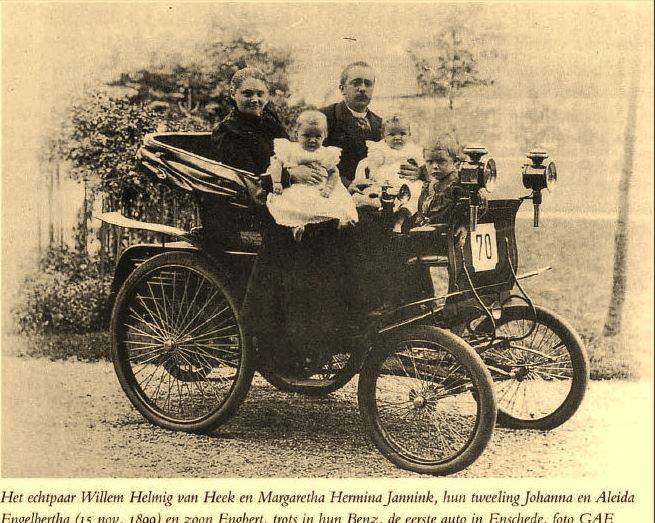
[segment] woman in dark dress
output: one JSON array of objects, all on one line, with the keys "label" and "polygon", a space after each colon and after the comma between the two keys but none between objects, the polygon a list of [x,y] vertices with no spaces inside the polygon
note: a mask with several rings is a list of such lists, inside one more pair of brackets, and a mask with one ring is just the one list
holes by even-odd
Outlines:
[{"label": "woman in dark dress", "polygon": [[260,175],[264,173],[268,167],[270,158],[273,154],[273,138],[290,138],[281,122],[268,103],[268,88],[263,73],[253,68],[246,68],[236,72],[231,82],[232,96],[234,106],[231,112],[217,125],[212,134],[212,141],[215,147],[215,158],[222,163]]},{"label": "woman in dark dress", "polygon": [[[350,320],[342,233],[337,229],[336,221],[308,227],[301,243],[293,240],[290,229],[275,224],[263,205],[259,210],[262,216],[263,228],[262,244],[249,279],[242,309],[242,320],[251,335],[257,339],[258,350],[266,355],[262,362],[271,358],[320,364],[336,342],[338,329]],[[261,186],[270,191],[270,179],[265,173],[273,153],[273,138],[289,137],[268,103],[268,88],[263,74],[256,69],[246,68],[235,73],[231,83],[234,109],[214,130],[212,138],[215,145],[215,158],[225,164],[252,172],[260,176]],[[283,178],[283,183],[316,183],[322,179],[319,169],[300,165]]]}]

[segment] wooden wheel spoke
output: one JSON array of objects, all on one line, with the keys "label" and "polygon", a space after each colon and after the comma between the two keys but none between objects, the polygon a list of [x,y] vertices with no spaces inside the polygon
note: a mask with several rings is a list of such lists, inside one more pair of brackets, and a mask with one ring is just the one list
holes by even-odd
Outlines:
[{"label": "wooden wheel spoke", "polygon": [[202,313],[205,307],[203,307],[189,323],[180,331],[179,336],[182,337],[186,336],[190,336],[199,329],[200,329],[208,323],[216,320],[221,315],[226,311],[231,310],[228,304],[217,313],[214,314],[207,318],[201,323],[197,325],[189,331],[185,330],[188,329],[198,315]]},{"label": "wooden wheel spoke", "polygon": [[545,377],[550,378],[554,378],[560,380],[568,380],[572,379],[572,375],[555,373],[556,372],[549,372],[537,370],[532,371],[538,376],[542,378]]},{"label": "wooden wheel spoke", "polygon": [[[132,307],[131,309],[132,313],[137,317],[139,321],[147,325],[156,331],[161,337],[168,337],[168,332],[163,324],[156,320],[161,319],[157,310],[152,310],[150,306],[146,302],[147,297],[144,297],[137,293],[136,298],[139,302],[143,310],[143,314],[141,314]],[[149,321],[145,316],[147,316],[153,320]]]},{"label": "wooden wheel spoke", "polygon": [[422,380],[421,374],[419,372],[417,368],[415,359],[412,354],[410,357],[415,375],[416,378],[420,380]]},{"label": "wooden wheel spoke", "polygon": [[145,350],[156,347],[163,346],[161,342],[157,343],[153,342],[144,342],[136,340],[125,340],[126,345],[138,345],[129,349],[131,351],[141,350]]},{"label": "wooden wheel spoke", "polygon": [[[150,361],[154,361],[157,357],[164,353],[163,345],[160,345],[147,349],[147,352],[137,353],[139,354],[134,354],[128,357],[128,361],[140,360],[144,357],[146,358],[145,363]],[[134,349],[130,349],[130,353],[131,351]],[[154,355],[154,358],[150,357]],[[140,364],[143,361],[139,361]]]},{"label": "wooden wheel spoke", "polygon": [[[199,354],[201,354],[208,359],[227,366],[234,367],[238,362],[231,362],[216,355],[210,353],[201,347],[198,347]],[[184,348],[189,350],[186,347]]]},{"label": "wooden wheel spoke", "polygon": [[[164,315],[165,324],[171,328],[172,331],[173,325],[169,317],[166,300],[166,291],[164,287],[163,280],[161,273],[158,279],[159,283],[159,287],[161,290],[161,295],[162,307]],[[151,280],[147,283],[150,289]],[[152,288],[151,293],[152,295]]]},{"label": "wooden wheel spoke", "polygon": [[[155,349],[147,355],[146,359],[142,361],[138,361],[137,363],[144,365],[155,361],[162,356],[165,352],[164,350]],[[128,358],[129,361],[137,360],[141,360],[144,356],[143,354],[139,354]]]},{"label": "wooden wheel spoke", "polygon": [[139,328],[135,325],[128,323],[124,326],[128,329],[131,329],[137,332],[141,335],[154,339],[159,340],[165,339],[166,335],[161,331],[154,328],[153,324],[149,322],[144,318],[140,317],[137,315],[130,315],[130,319],[134,320],[140,325],[150,328],[153,333],[153,335]]},{"label": "wooden wheel spoke", "polygon": [[[178,334],[180,336],[184,336],[188,334],[187,330],[194,322],[196,318],[198,318],[210,304],[214,298],[215,298],[219,291],[215,290],[212,294],[210,298],[206,299],[202,306],[196,312],[194,316],[183,325]],[[193,329],[197,331],[198,326]]]},{"label": "wooden wheel spoke", "polygon": [[[154,295],[152,287],[152,279],[145,282],[151,299],[154,304],[157,314],[157,316],[160,321],[156,323],[161,326],[162,330],[167,336],[170,335],[170,331],[165,326],[170,326],[167,321],[160,308],[159,300]],[[143,298],[141,303],[145,303]],[[154,317],[154,310],[153,313],[153,319]]]},{"label": "wooden wheel spoke", "polygon": [[[210,341],[214,339],[229,339],[238,334],[238,326],[235,324],[229,324],[231,325],[224,326],[220,328],[216,328],[212,330],[190,338],[184,338],[184,342],[191,341]],[[236,333],[232,334],[218,335],[222,332],[228,331],[230,329],[237,329]]]},{"label": "wooden wheel spoke", "polygon": [[179,332],[181,324],[182,312],[185,308],[187,295],[188,291],[188,287],[190,276],[190,272],[186,271],[186,276],[184,280],[184,289],[182,293],[182,297],[177,304],[177,312],[173,314],[173,323],[175,332]]},{"label": "wooden wheel spoke", "polygon": [[184,316],[181,320],[178,327],[177,326],[176,330],[180,334],[182,329],[179,326],[185,325],[189,314],[192,311],[201,289],[204,283],[204,278],[202,279],[198,278],[198,282],[193,298],[189,304],[186,308]]},{"label": "wooden wheel spoke", "polygon": [[405,367],[405,366],[402,361],[402,360],[398,354],[396,354],[396,358],[397,360],[400,364],[402,369],[405,374],[406,377],[411,378],[412,378]]},{"label": "wooden wheel spoke", "polygon": [[[441,435],[442,431],[447,433],[448,438],[452,441],[457,442],[457,447],[466,441],[467,437],[462,434],[463,430],[455,431],[454,428],[454,424],[452,419],[445,419],[445,414],[432,406],[428,406],[427,409],[431,415],[431,417],[435,422],[439,434]],[[444,449],[449,447],[444,441],[442,445]],[[462,427],[468,432],[471,430],[471,427]],[[456,446],[451,444],[450,448]]]}]

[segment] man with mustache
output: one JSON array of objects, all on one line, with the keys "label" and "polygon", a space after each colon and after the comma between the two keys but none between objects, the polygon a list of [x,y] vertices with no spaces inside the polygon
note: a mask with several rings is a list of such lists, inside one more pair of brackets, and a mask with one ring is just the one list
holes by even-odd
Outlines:
[{"label": "man with mustache", "polygon": [[371,101],[375,83],[375,74],[370,65],[362,61],[358,61],[347,65],[341,73],[339,88],[343,98],[341,102],[330,105],[319,110],[327,116],[328,126],[328,136],[324,143],[325,146],[336,146],[342,149],[341,159],[338,167],[343,184],[347,187],[354,178],[356,168],[360,160],[367,156],[366,140],[379,141],[382,137],[381,133],[382,119],[367,108]]},{"label": "man with mustache", "polygon": [[[417,293],[422,297],[421,291],[415,291],[419,283],[413,272],[408,276],[401,270],[404,265],[389,244],[389,236],[386,225],[381,221],[376,209],[360,208],[359,223],[350,233],[341,247],[348,269],[344,279],[348,282],[349,305],[353,318],[362,320],[357,326],[360,333],[362,324],[366,324],[372,314],[374,318],[389,305],[402,301],[408,290],[412,297]],[[336,146],[342,149],[341,158],[338,167],[343,184],[348,187],[354,178],[357,165],[368,153],[366,141],[380,141],[382,137],[382,119],[368,108],[372,98],[375,84],[375,73],[368,63],[360,61],[347,65],[341,73],[339,89],[343,97],[342,101],[320,109],[326,116],[328,123],[328,136],[324,143],[325,146]],[[418,178],[418,166],[402,165],[398,175],[412,179]]]}]

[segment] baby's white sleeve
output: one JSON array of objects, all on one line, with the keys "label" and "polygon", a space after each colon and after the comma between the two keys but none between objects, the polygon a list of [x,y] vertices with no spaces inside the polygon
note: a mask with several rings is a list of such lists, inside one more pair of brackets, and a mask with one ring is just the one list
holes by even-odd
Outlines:
[{"label": "baby's white sleeve", "polygon": [[266,172],[271,178],[272,183],[281,183],[282,176],[282,172],[283,164],[276,156],[272,156],[270,160],[269,166]]},{"label": "baby's white sleeve", "polygon": [[288,139],[280,138],[275,138],[273,141],[274,154],[277,158],[282,164],[287,165],[292,163],[293,149],[294,143],[289,141]]},{"label": "baby's white sleeve", "polygon": [[385,163],[385,153],[384,148],[386,144],[382,141],[378,142],[372,141],[367,140],[366,143],[368,151],[367,156],[368,164],[369,168],[374,169],[378,168]]},{"label": "baby's white sleeve", "polygon": [[328,169],[336,168],[340,160],[342,151],[341,148],[333,146],[328,146],[323,148],[321,157],[321,161],[322,165]]},{"label": "baby's white sleeve", "polygon": [[355,174],[354,182],[367,179],[366,170],[368,167],[368,159],[364,158],[358,163]]}]

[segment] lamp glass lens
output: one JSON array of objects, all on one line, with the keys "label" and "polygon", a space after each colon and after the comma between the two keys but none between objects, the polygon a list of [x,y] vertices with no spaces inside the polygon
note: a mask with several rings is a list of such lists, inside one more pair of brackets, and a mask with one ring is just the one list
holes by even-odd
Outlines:
[{"label": "lamp glass lens", "polygon": [[546,181],[546,187],[549,191],[553,191],[556,185],[557,181],[557,172],[556,167],[554,162],[550,162],[547,166],[545,171]]}]

